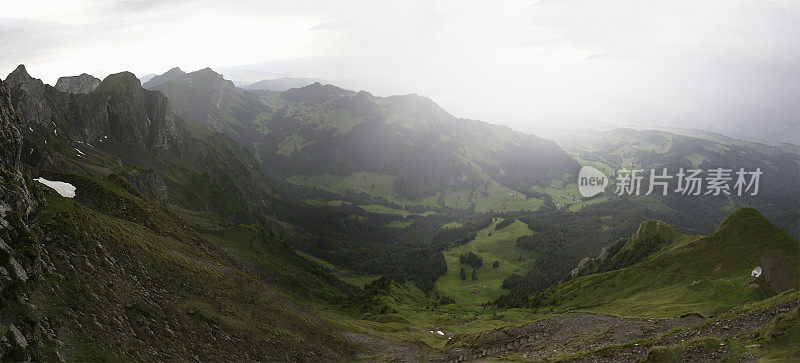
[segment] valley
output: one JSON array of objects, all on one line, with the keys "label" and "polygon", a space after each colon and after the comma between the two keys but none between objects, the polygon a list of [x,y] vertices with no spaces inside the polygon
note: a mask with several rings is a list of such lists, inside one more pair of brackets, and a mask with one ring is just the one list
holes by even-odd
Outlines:
[{"label": "valley", "polygon": [[[250,92],[208,68],[186,73],[177,67],[144,83],[127,71],[99,79],[86,75],[63,79],[54,88],[30,75],[22,64],[0,83],[2,147],[1,199],[2,298],[0,357],[11,360],[93,360],[468,361],[485,359],[580,361],[786,359],[799,355],[800,247],[797,241],[800,193],[793,178],[800,167],[800,155],[790,148],[757,144],[722,137],[620,129],[602,133],[582,133],[559,143],[497,125],[454,117],[429,99],[416,95],[381,97],[317,83],[282,91]],[[596,197],[582,200],[575,181],[580,166],[591,165],[610,175],[621,167],[661,168],[735,166],[764,169],[762,193],[757,197],[616,196],[610,189]],[[67,197],[36,181],[37,177],[70,184],[76,193]]]}]

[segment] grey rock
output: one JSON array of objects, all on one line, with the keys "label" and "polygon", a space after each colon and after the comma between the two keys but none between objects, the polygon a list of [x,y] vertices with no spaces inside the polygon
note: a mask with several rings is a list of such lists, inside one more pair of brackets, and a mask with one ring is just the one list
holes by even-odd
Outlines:
[{"label": "grey rock", "polygon": [[9,325],[9,329],[12,333],[15,341],[19,347],[23,349],[27,348],[28,344],[27,340],[19,329],[18,329],[13,323]]},{"label": "grey rock", "polygon": [[122,176],[128,180],[135,188],[145,196],[151,199],[162,203],[166,201],[167,197],[167,186],[156,172],[152,169],[139,170],[126,171],[122,173]]},{"label": "grey rock", "polygon": [[56,83],[55,88],[60,91],[69,93],[82,94],[88,94],[95,90],[102,80],[85,73],[78,76],[60,77]]},{"label": "grey rock", "polygon": [[13,256],[9,258],[9,263],[13,268],[17,277],[23,282],[26,282],[29,278],[29,277],[27,273],[24,269],[16,260]]}]

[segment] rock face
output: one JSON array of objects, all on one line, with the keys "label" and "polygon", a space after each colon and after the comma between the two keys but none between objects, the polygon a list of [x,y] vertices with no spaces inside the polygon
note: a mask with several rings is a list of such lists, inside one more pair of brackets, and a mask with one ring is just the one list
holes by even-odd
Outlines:
[{"label": "rock face", "polygon": [[85,73],[78,76],[60,77],[54,87],[62,92],[88,94],[95,90],[102,80]]},{"label": "rock face", "polygon": [[12,106],[10,95],[4,84],[0,81],[0,227],[8,227],[8,222],[5,215],[9,212],[21,212],[22,216],[27,215],[33,207],[33,203],[31,199],[30,194],[20,171],[20,162],[22,138],[17,126],[20,122]]},{"label": "rock face", "polygon": [[142,86],[146,89],[152,89],[160,85],[187,74],[178,67],[175,67],[161,75],[157,75],[151,78]]},{"label": "rock face", "polygon": [[159,151],[170,149],[177,142],[178,133],[169,101],[160,91],[149,91],[142,88],[138,79],[131,72],[124,72],[111,75],[104,79],[91,96],[100,96],[105,101],[108,120],[109,133],[117,137],[121,141],[137,144],[142,147],[155,149]]},{"label": "rock face", "polygon": [[[13,106],[22,121],[19,125],[28,143],[43,148],[51,137],[65,137],[71,141],[93,144],[110,137],[120,142],[154,150],[159,153],[174,147],[180,138],[168,99],[158,91],[149,91],[142,88],[138,79],[130,71],[111,75],[102,81],[85,74],[75,77],[67,77],[59,80],[59,89],[44,84],[27,73],[24,66],[20,66],[6,78]],[[45,155],[45,150],[34,150]],[[64,91],[75,92],[72,96]]]},{"label": "rock face", "polygon": [[0,329],[9,332],[0,342],[0,358],[19,361],[32,359],[28,351],[30,339],[37,339],[34,333],[38,327],[38,323],[31,323],[28,317],[33,309],[26,301],[27,282],[41,272],[43,263],[40,257],[42,249],[37,237],[27,226],[28,216],[35,210],[37,204],[31,193],[21,170],[20,158],[22,139],[16,124],[21,123],[12,105],[10,95],[4,83],[0,81],[0,291],[6,300],[0,312]]}]

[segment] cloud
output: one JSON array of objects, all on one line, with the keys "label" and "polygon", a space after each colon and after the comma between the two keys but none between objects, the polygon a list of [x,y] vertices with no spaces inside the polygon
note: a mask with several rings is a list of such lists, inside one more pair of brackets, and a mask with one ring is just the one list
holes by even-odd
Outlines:
[{"label": "cloud", "polygon": [[10,72],[18,63],[26,63],[33,74],[53,83],[59,76],[87,72],[99,76],[127,69],[139,74],[160,73],[176,65],[188,70],[212,66],[236,77],[305,76],[327,79],[349,88],[364,89],[379,95],[417,93],[429,96],[455,115],[506,124],[520,130],[542,134],[556,127],[604,127],[633,124],[700,127],[763,141],[796,141],[800,138],[798,101],[800,90],[800,5],[797,1],[693,0],[656,1],[652,0],[428,1],[210,1],[202,0],[156,1],[86,1],[16,5],[0,18],[0,72]]}]

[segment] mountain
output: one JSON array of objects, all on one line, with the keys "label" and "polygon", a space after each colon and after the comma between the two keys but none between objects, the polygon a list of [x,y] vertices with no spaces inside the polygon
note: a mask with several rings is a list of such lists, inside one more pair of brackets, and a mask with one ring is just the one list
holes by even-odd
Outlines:
[{"label": "mountain", "polygon": [[[632,202],[648,204],[652,207],[673,211],[675,215],[683,215],[668,221],[707,234],[715,228],[711,220],[724,218],[733,208],[748,206],[757,208],[779,227],[785,230],[794,238],[800,238],[800,226],[796,222],[800,216],[797,206],[800,202],[800,190],[797,186],[796,172],[800,166],[800,155],[787,145],[774,146],[728,138],[718,134],[702,132],[694,132],[689,136],[662,131],[650,130],[617,129],[604,132],[575,132],[568,138],[559,139],[560,144],[577,159],[586,164],[609,170],[632,168],[661,172],[661,168],[667,168],[670,176],[677,174],[679,168],[708,170],[718,168],[730,169],[734,178],[741,167],[749,171],[759,169],[764,173],[760,178],[758,196],[688,196],[669,192],[667,196],[655,195],[638,198],[629,198]],[[670,189],[677,188],[676,180],[670,180]],[[643,191],[647,191],[648,183],[641,186]]]},{"label": "mountain", "polygon": [[[157,165],[159,156],[167,157],[179,148],[195,148],[195,131],[183,129],[170,114],[166,99],[160,93],[143,90],[130,72],[108,76],[90,95],[67,95],[28,76],[22,66],[9,77],[20,106],[39,105],[44,109],[24,109],[26,116],[54,115],[46,120],[62,133],[21,133],[18,129],[39,126],[41,116],[27,121],[15,111],[12,93],[0,81],[0,166],[0,249],[2,253],[0,291],[5,301],[0,317],[4,339],[0,346],[0,357],[15,360],[74,360],[210,358],[260,360],[348,360],[360,349],[338,334],[340,328],[324,320],[313,309],[298,306],[294,299],[321,301],[340,299],[356,290],[294,252],[283,241],[267,235],[260,228],[243,226],[204,229],[202,233],[186,224],[169,206],[148,198],[123,177],[113,172],[98,177],[72,173],[84,169],[65,166],[67,162],[111,170],[127,157]],[[95,140],[97,147],[71,137],[68,121],[58,118],[78,111],[108,122],[84,122],[99,128],[88,134],[108,134]],[[33,181],[33,176],[61,182],[76,189],[72,198]],[[21,157],[31,148],[57,162],[26,163]],[[173,174],[157,171],[163,177],[203,178],[173,164]],[[177,130],[183,136],[161,141],[158,137],[165,128]],[[226,154],[209,145],[199,154]],[[215,162],[199,159],[209,172]],[[118,171],[136,174],[141,172],[129,166]],[[172,201],[177,190],[169,188]],[[228,170],[230,176],[244,176]]]},{"label": "mountain", "polygon": [[182,76],[187,74],[178,67],[174,67],[163,74],[154,76],[149,78],[142,86],[146,89],[151,89],[159,85],[170,81],[174,79]]},{"label": "mountain", "polygon": [[22,161],[31,167],[100,176],[113,172],[127,176],[148,195],[164,195],[162,188],[168,190],[165,202],[192,210],[214,211],[222,219],[240,222],[247,220],[269,208],[266,203],[271,197],[270,188],[260,174],[256,162],[235,143],[185,123],[174,115],[168,99],[161,92],[144,90],[134,75],[128,72],[109,75],[91,94],[67,94],[30,77],[21,65],[7,77],[12,103],[21,120],[23,143]]},{"label": "mountain", "polygon": [[[533,186],[549,185],[552,180],[574,173],[578,165],[553,142],[479,121],[459,119],[449,114],[429,99],[416,95],[376,97],[366,92],[354,92],[318,83],[272,95],[257,95],[235,88],[231,82],[209,69],[191,73],[158,86],[173,102],[174,109],[184,119],[224,133],[256,152],[259,159],[281,175],[299,183],[310,184],[341,193],[357,190],[400,204],[450,205],[444,199],[448,193],[465,192],[464,208],[474,208],[480,198],[524,195],[531,198]],[[347,181],[363,174],[372,186],[366,190]],[[336,188],[327,182],[315,183],[314,178],[327,178],[346,188]]]},{"label": "mountain", "polygon": [[153,78],[157,76],[157,74],[151,73],[147,74],[146,74],[140,77],[139,78],[141,83],[144,84]]},{"label": "mountain", "polygon": [[294,88],[299,88],[307,86],[314,83],[325,83],[324,80],[313,78],[301,78],[283,77],[281,78],[262,80],[245,86],[242,88],[253,91],[269,91],[282,92]]},{"label": "mountain", "polygon": [[[23,130],[28,129],[29,133],[22,132],[37,144],[49,139],[57,140],[59,131],[67,138],[86,144],[101,143],[110,136],[123,142],[128,142],[145,148],[164,151],[171,149],[179,142],[180,138],[168,100],[159,93],[142,89],[137,78],[133,74],[126,72],[111,75],[97,85],[91,93],[71,96],[32,78],[21,65],[7,77],[6,82],[10,89],[15,108],[21,117]],[[30,151],[27,160],[34,154]]]},{"label": "mountain", "polygon": [[[412,278],[429,283],[438,269],[428,267],[428,260],[439,251],[428,244],[428,238],[438,230],[438,220],[420,223],[421,232],[393,234],[394,229],[385,225],[398,217],[371,212],[358,206],[345,206],[335,209],[309,204],[308,200],[337,199],[330,193],[292,184],[269,175],[268,170],[247,150],[223,134],[213,132],[199,125],[186,123],[172,113],[172,104],[161,92],[142,89],[133,74],[126,72],[108,76],[91,94],[67,94],[44,84],[29,75],[21,67],[7,78],[13,82],[11,101],[19,110],[22,135],[22,162],[35,170],[47,170],[101,177],[114,173],[127,179],[140,193],[161,203],[193,225],[208,228],[252,223],[272,236],[280,236],[297,248],[323,255],[343,265],[360,271],[379,272],[401,279]],[[369,205],[372,201],[362,201],[358,204]],[[420,258],[411,260],[409,253]]]},{"label": "mountain", "polygon": [[95,90],[100,83],[101,80],[85,73],[78,76],[64,77],[60,77],[56,83],[55,88],[61,91],[69,93],[81,93],[88,94]]},{"label": "mountain", "polygon": [[152,89],[161,91],[170,98],[174,111],[184,119],[215,131],[222,131],[228,134],[234,134],[241,129],[243,123],[249,122],[268,108],[260,103],[257,96],[236,88],[234,84],[209,68],[205,68],[188,74],[180,73],[169,74],[171,71],[159,77],[165,81],[154,85],[144,85]]},{"label": "mountain", "polygon": [[624,313],[645,316],[671,316],[693,312],[708,314],[752,301],[761,300],[800,287],[800,244],[770,222],[754,208],[739,208],[722,221],[714,234],[706,236],[690,236],[674,232],[671,227],[656,221],[645,222],[631,238],[621,240],[604,249],[597,258],[583,260],[574,271],[575,278],[520,300],[500,298],[500,304],[522,304],[529,307],[552,307],[562,309],[584,308],[593,311],[612,314]]}]

